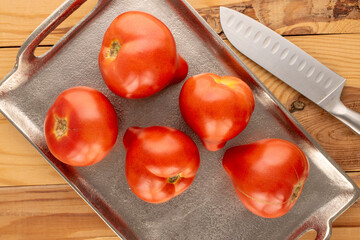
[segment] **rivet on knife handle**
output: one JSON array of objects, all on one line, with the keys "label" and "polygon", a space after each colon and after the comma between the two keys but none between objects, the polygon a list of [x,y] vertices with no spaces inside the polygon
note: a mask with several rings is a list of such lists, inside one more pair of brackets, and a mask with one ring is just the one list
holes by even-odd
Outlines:
[{"label": "rivet on knife handle", "polygon": [[342,77],[331,70],[301,49],[272,30],[255,20],[234,10],[220,6],[220,19],[221,25],[226,36],[232,45],[245,55],[309,99],[332,114],[360,135],[360,114],[351,110],[346,108],[340,101],[340,96],[346,80]]}]

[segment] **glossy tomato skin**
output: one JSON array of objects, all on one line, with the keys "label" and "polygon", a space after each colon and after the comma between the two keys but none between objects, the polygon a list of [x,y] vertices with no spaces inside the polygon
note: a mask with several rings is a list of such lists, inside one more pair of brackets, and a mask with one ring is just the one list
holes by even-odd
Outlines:
[{"label": "glossy tomato skin", "polygon": [[179,102],[181,113],[185,121],[201,139],[204,145],[208,150],[213,151],[221,149],[227,141],[235,137],[244,130],[248,123],[253,112],[255,103],[253,94],[249,86],[240,79],[232,76],[227,76],[221,77],[212,73],[205,73],[193,76],[186,81],[183,86],[179,98]]},{"label": "glossy tomato skin", "polygon": [[94,164],[100,161],[107,155],[114,145],[117,138],[118,130],[118,122],[117,115],[111,103],[101,92],[89,87],[73,87],[62,92],[57,98],[46,114],[44,125],[45,138],[48,147],[50,151],[56,158],[64,163],[74,166],[86,166]]},{"label": "glossy tomato skin", "polygon": [[123,138],[124,146],[127,152],[126,157],[125,169],[127,181],[131,189],[138,198],[150,203],[163,203],[180,194],[186,190],[192,183],[198,170],[200,163],[199,152],[195,143],[185,133],[173,128],[162,126],[153,126],[148,128],[131,127],[127,130]]},{"label": "glossy tomato skin", "polygon": [[113,92],[122,97],[129,98],[142,98],[150,96],[158,92],[168,85],[176,83],[184,80],[188,72],[188,66],[186,62],[177,52],[175,41],[172,34],[165,24],[158,19],[148,13],[137,11],[130,11],[122,14],[115,18],[105,33],[99,55],[99,67],[104,80],[107,85]]},{"label": "glossy tomato skin", "polygon": [[301,193],[305,182],[309,173],[309,164],[305,154],[298,146],[291,142],[280,139],[265,139],[256,142],[231,148],[226,151],[223,160],[223,165],[227,173],[231,178],[237,194],[241,201],[248,210],[259,216],[266,218],[274,218],[282,216],[288,212],[295,204]]}]

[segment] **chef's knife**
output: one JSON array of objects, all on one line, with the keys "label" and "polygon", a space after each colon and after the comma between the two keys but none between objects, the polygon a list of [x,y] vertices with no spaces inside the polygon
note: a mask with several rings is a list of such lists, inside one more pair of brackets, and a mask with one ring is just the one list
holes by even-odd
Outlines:
[{"label": "chef's knife", "polygon": [[233,46],[246,56],[284,82],[315,103],[336,117],[341,121],[346,124],[357,133],[360,134],[360,114],[346,107],[340,100],[340,96],[346,80],[328,68],[308,54],[269,28],[255,20],[243,14],[228,8],[220,7],[220,20],[222,28],[227,38]]}]

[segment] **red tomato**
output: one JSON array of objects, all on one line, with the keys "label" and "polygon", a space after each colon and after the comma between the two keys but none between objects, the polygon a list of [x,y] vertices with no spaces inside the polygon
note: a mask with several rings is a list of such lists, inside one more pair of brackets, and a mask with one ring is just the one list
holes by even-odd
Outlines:
[{"label": "red tomato", "polygon": [[192,183],[199,167],[200,161],[199,153],[196,144],[185,133],[173,128],[161,126],[154,126],[146,128],[130,127],[126,132],[123,139],[126,152],[126,165],[125,163],[126,176],[129,186],[136,196],[145,201],[152,203],[160,203],[165,202],[185,191]]},{"label": "red tomato", "polygon": [[309,173],[309,164],[307,158],[300,148],[291,142],[279,139],[266,139],[249,144],[231,148],[226,151],[223,160],[223,166],[233,182],[236,192],[245,207],[255,214],[267,218],[274,218],[279,217],[285,214],[292,208],[299,197]]},{"label": "red tomato", "polygon": [[129,11],[118,16],[113,21],[105,33],[99,55],[99,65],[102,76],[108,86],[113,92],[122,97],[129,98],[142,98],[150,96],[158,92],[168,85],[179,82],[185,79],[188,71],[188,66],[185,60],[177,53],[175,41],[171,32],[160,20],[149,14],[137,11]]},{"label": "red tomato", "polygon": [[73,87],[62,92],[57,98],[46,114],[44,126],[45,137],[49,150],[56,158],[64,163],[74,166],[85,166],[94,164],[102,160],[112,148],[117,138],[118,130],[118,126],[117,115],[110,101],[100,92],[94,89],[87,87]]},{"label": "red tomato", "polygon": [[180,94],[179,101],[181,113],[185,121],[201,139],[206,148],[211,151],[215,151],[220,149],[225,145],[227,141],[237,136],[247,125],[249,121],[255,105],[253,94],[249,86],[239,78],[228,76],[221,77],[215,74],[209,73],[206,73],[190,77],[184,84]]}]

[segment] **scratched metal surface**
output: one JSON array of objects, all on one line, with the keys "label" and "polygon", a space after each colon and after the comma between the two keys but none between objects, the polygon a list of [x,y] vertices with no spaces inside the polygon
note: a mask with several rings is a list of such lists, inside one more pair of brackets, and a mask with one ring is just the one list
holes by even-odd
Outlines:
[{"label": "scratched metal surface", "polygon": [[[318,230],[318,239],[329,238],[331,233],[331,222],[360,197],[357,187],[287,111],[189,5],[183,1],[148,0],[144,1],[112,0],[100,0],[96,8],[45,55],[35,58],[33,52],[35,48],[47,34],[81,4],[85,0],[71,0],[66,2],[38,27],[20,49],[16,66],[0,84],[0,110],[38,150],[48,161],[122,239],[294,239],[306,230],[312,228]],[[226,145],[224,149],[216,152],[206,151],[197,137],[181,118],[178,105],[178,96],[182,83],[168,87],[154,96],[139,100],[130,100],[121,98],[112,93],[103,82],[98,68],[97,57],[104,32],[112,20],[121,13],[130,10],[141,10],[152,14],[164,22],[171,30],[175,38],[179,52],[189,63],[189,76],[204,72],[212,72],[222,75],[232,75],[241,77],[252,87],[256,100],[256,107],[246,130]],[[225,150],[233,146],[269,137],[274,137],[290,140],[300,146],[309,158],[310,164],[310,174],[301,196],[293,209],[285,216],[275,219],[266,219],[258,217],[247,211],[238,199],[231,183],[221,165],[221,160]],[[125,151],[122,145],[122,137],[126,129],[131,126],[166,125],[183,131],[193,138],[199,148],[201,159],[201,165],[196,179],[187,191],[166,203],[155,205],[141,201],[130,190],[125,179],[124,168]],[[80,85],[92,86],[104,93],[114,105],[119,117],[119,135],[115,147],[103,161],[93,166],[80,168],[66,166],[55,159],[49,152],[44,140],[43,125],[46,112],[59,93],[68,88]]]}]

